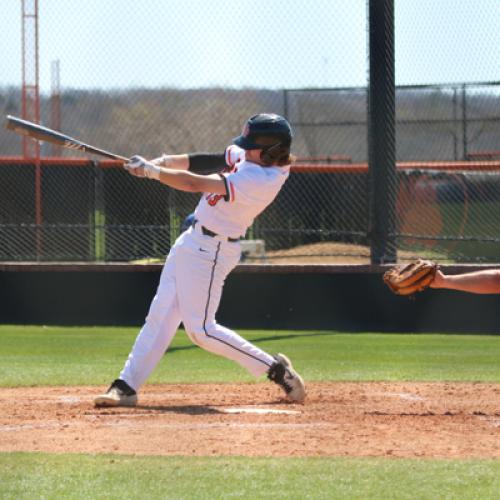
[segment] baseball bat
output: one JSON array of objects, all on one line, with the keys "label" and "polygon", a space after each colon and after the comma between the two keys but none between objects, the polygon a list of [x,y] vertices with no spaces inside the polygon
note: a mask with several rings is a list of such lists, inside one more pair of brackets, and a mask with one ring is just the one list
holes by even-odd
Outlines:
[{"label": "baseball bat", "polygon": [[128,158],[121,156],[85,143],[60,132],[37,124],[32,122],[9,115],[7,115],[6,120],[5,127],[10,130],[16,133],[33,138],[37,140],[55,144],[68,149],[76,150],[126,162]]}]

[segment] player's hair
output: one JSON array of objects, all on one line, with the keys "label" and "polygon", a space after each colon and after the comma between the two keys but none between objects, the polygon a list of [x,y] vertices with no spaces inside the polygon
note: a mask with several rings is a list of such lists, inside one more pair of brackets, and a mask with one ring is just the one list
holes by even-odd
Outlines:
[{"label": "player's hair", "polygon": [[277,144],[264,148],[261,153],[260,158],[262,162],[265,166],[277,165],[278,166],[283,166],[291,164],[294,161],[295,157],[290,154],[290,144],[278,143]]}]

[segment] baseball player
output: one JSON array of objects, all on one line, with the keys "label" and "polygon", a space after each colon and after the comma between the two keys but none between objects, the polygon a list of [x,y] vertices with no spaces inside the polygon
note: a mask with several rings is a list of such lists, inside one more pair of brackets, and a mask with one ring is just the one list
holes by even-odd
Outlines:
[{"label": "baseball player", "polygon": [[195,210],[193,223],[176,241],[170,251],[161,274],[159,285],[145,321],[118,379],[113,382],[106,393],[95,398],[95,406],[133,406],[137,404],[137,392],[159,362],[172,340],[181,322],[191,341],[206,350],[236,362],[256,377],[264,375],[281,387],[290,401],[303,402],[305,398],[305,384],[287,357],[282,354],[273,356],[247,341],[235,332],[217,323],[215,316],[220,300],[225,279],[240,260],[240,241],[253,221],[275,198],[290,174],[292,130],[286,118],[274,114],[258,114],[248,119],[240,136],[221,154],[200,153],[179,155],[164,155],[150,162],[137,155],[124,165],[128,172],[137,177],[153,179],[176,189],[203,194]]}]

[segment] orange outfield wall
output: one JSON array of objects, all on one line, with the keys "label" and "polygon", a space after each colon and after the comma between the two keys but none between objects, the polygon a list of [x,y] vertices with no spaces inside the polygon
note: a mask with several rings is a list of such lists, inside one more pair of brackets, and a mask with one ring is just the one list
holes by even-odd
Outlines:
[{"label": "orange outfield wall", "polygon": [[[483,161],[420,161],[396,162],[397,169],[406,170],[418,169],[427,170],[452,171],[500,171],[500,160],[487,160]],[[292,172],[301,173],[350,173],[355,174],[368,172],[368,163],[364,162],[354,163],[321,163],[315,162],[307,163],[301,162],[292,165]],[[40,159],[40,165],[44,167],[56,166],[79,167],[86,167],[92,160],[88,158],[66,157],[44,157]],[[21,157],[4,157],[0,156],[0,166],[19,165],[23,164],[30,165],[34,164],[35,159],[28,159]],[[115,160],[94,160],[97,166],[104,168],[119,168],[123,163]]]}]

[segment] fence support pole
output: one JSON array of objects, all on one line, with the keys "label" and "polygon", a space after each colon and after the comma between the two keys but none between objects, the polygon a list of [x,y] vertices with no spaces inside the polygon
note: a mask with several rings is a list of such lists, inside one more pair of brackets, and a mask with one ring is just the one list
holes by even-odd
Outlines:
[{"label": "fence support pole", "polygon": [[38,143],[35,146],[34,170],[35,168],[35,218],[36,250],[36,260],[39,261],[43,259],[43,233],[42,198],[42,172],[40,156],[40,147]]},{"label": "fence support pole", "polygon": [[99,261],[106,261],[106,225],[105,206],[104,183],[104,173],[102,168],[97,161],[92,161],[91,164],[93,168],[94,176],[94,203],[91,209],[91,225],[93,232],[91,239],[93,242],[93,247],[90,256],[90,260]]},{"label": "fence support pole", "polygon": [[462,156],[462,160],[468,160],[467,135],[467,101],[466,84],[463,84],[462,87],[462,143],[463,149]]},{"label": "fence support pole", "polygon": [[371,250],[371,264],[391,263],[396,261],[395,226],[395,208],[397,181],[396,173],[395,116],[394,19],[394,0],[369,0],[369,54],[368,133],[370,196],[370,225],[369,230]]}]

